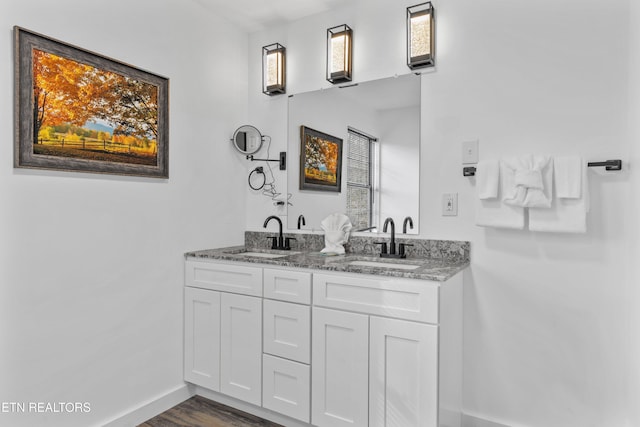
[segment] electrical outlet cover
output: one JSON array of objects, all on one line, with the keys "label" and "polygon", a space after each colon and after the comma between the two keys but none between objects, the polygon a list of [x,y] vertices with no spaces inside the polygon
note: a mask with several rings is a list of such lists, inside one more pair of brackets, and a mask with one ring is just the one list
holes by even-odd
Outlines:
[{"label": "electrical outlet cover", "polygon": [[457,216],[458,210],[458,193],[444,193],[442,201],[442,216]]}]

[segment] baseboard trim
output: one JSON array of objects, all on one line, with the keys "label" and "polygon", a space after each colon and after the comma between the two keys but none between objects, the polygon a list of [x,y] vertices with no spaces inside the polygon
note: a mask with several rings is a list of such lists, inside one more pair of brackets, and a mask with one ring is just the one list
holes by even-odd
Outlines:
[{"label": "baseboard trim", "polygon": [[190,398],[195,394],[191,388],[186,383],[168,392],[158,396],[142,404],[136,408],[123,414],[104,424],[104,427],[129,427],[138,425],[157,415]]},{"label": "baseboard trim", "polygon": [[468,414],[462,413],[462,426],[465,427],[511,427],[509,425],[492,421],[482,418]]}]

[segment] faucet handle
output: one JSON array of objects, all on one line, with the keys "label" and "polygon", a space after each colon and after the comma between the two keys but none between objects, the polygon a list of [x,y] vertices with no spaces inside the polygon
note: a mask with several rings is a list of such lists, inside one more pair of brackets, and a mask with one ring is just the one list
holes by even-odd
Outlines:
[{"label": "faucet handle", "polygon": [[290,241],[292,240],[296,240],[296,238],[288,237],[286,237],[285,240],[284,246],[284,250],[289,250],[291,249],[290,245]]},{"label": "faucet handle", "polygon": [[271,249],[278,249],[277,237],[267,237],[267,239],[272,239]]},{"label": "faucet handle", "polygon": [[406,257],[405,248],[407,246],[413,246],[413,244],[401,243],[399,243],[399,254],[401,258],[405,258]]},{"label": "faucet handle", "polygon": [[386,254],[387,254],[387,242],[374,242],[374,244],[381,245],[381,255]]}]

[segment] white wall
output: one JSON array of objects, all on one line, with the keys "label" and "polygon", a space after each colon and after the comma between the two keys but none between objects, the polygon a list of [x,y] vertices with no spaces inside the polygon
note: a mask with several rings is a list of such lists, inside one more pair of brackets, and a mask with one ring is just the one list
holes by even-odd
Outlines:
[{"label": "white wall", "polygon": [[[113,0],[107,3],[75,0],[14,0],[0,3],[0,116],[2,120],[0,158],[0,402],[89,402],[91,411],[83,415],[0,413],[0,425],[23,426],[98,426],[184,384],[182,380],[182,314],[183,255],[185,251],[242,243],[244,198],[244,164],[228,142],[234,127],[247,120],[247,36],[189,0]],[[15,24],[163,75],[170,78],[170,178],[166,180],[13,169],[13,97],[12,28]]]},{"label": "white wall", "polygon": [[[472,239],[472,272],[466,284],[465,339],[465,410],[471,414],[516,426],[618,426],[629,422],[625,390],[629,366],[627,318],[625,291],[630,279],[625,271],[626,247],[625,212],[628,206],[629,171],[609,175],[594,170],[589,173],[593,204],[586,235],[568,236],[481,229],[473,226],[472,185],[460,175],[459,161],[461,140],[479,138],[481,158],[495,158],[507,153],[579,154],[589,160],[628,158],[630,143],[626,127],[628,1],[610,1],[604,9],[595,2],[560,2],[542,1],[526,4],[465,1],[439,4],[439,29],[443,37],[438,72],[423,78],[423,106],[424,168],[435,174],[422,180],[423,225],[430,236]],[[460,192],[460,216],[452,220],[440,217],[436,204],[430,203],[447,190]],[[598,52],[599,60],[593,61],[594,52]]]},{"label": "white wall", "polygon": [[626,222],[629,226],[628,252],[629,256],[626,263],[629,275],[634,280],[629,280],[627,284],[626,301],[626,309],[629,314],[629,358],[631,362],[628,375],[629,379],[629,402],[633,411],[632,415],[633,425],[640,425],[640,399],[640,310],[638,310],[638,301],[640,301],[640,289],[637,284],[640,277],[640,265],[637,261],[637,255],[640,251],[640,223],[638,219],[640,211],[640,201],[638,197],[638,188],[640,188],[640,174],[637,173],[637,169],[640,164],[640,148],[638,142],[640,138],[640,80],[640,28],[640,3],[630,0],[630,35],[629,52],[630,56],[629,79],[629,109],[628,120],[630,132],[629,138],[630,144],[630,166],[635,171],[631,176],[629,189],[627,196],[632,205],[627,211]]},{"label": "white wall", "polygon": [[[628,161],[640,130],[628,127],[629,27],[640,23],[638,12],[629,19],[630,0],[612,0],[605,5],[594,0],[518,2],[459,0],[437,2],[437,68],[422,75],[422,117],[420,237],[472,241],[472,266],[465,282],[464,407],[468,415],[512,426],[542,427],[631,426],[640,422],[633,413],[629,392],[638,390],[638,293],[635,289],[640,273],[628,263],[637,264],[637,206],[629,201],[637,197],[638,177],[627,162],[622,174],[590,170],[590,187],[593,202],[586,235],[564,235],[485,229],[474,226],[473,180],[461,176],[461,141],[479,138],[481,159],[521,153],[578,154],[589,160],[620,158]],[[324,30],[345,22],[354,28],[354,80],[363,81],[409,72],[404,63],[404,8],[413,2],[357,0],[352,7],[250,35],[250,62],[259,61],[259,47],[277,41],[288,47],[288,92],[295,93],[324,87]],[[250,68],[249,96],[251,120],[275,129],[286,142],[286,97],[265,100],[259,89],[259,62]],[[441,195],[459,193],[459,216],[440,217]],[[260,228],[258,220],[267,214],[256,206],[257,218],[247,216],[247,228]]]}]

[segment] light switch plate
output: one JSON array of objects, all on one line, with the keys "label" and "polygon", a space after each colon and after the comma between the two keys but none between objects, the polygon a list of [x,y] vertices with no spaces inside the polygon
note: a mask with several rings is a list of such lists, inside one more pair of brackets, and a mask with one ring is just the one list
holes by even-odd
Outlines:
[{"label": "light switch plate", "polygon": [[442,201],[442,216],[457,216],[458,210],[458,193],[444,193]]},{"label": "light switch plate", "polygon": [[469,141],[462,142],[462,164],[474,164],[478,163],[478,159],[479,141],[477,140],[473,140]]}]

